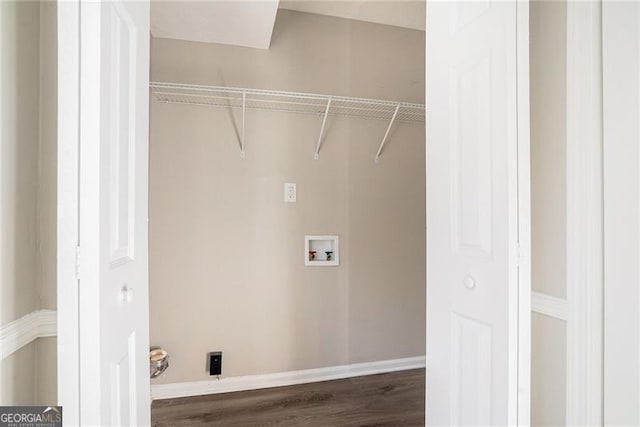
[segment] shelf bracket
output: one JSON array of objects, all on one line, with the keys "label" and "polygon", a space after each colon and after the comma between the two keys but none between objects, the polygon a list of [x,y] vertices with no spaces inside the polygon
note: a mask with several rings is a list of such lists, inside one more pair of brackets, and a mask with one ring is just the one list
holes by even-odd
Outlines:
[{"label": "shelf bracket", "polygon": [[401,104],[399,102],[396,106],[394,113],[388,126],[386,130],[385,134],[375,157],[375,163],[378,163],[380,155],[387,140],[389,133],[396,118]]},{"label": "shelf bracket", "polygon": [[324,115],[322,122],[320,133],[317,143],[314,156],[314,159],[317,160],[319,159],[319,151],[321,146],[326,122],[330,107],[332,100],[332,99],[331,95],[328,99],[328,100]]},{"label": "shelf bracket", "polygon": [[242,94],[242,119],[241,140],[241,150],[240,154],[241,158],[245,158],[245,123],[246,101],[246,90],[244,90]]}]

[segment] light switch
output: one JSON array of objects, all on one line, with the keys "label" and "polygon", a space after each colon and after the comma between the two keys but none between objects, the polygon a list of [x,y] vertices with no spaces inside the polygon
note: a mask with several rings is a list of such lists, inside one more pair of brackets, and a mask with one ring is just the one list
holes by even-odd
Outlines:
[{"label": "light switch", "polygon": [[296,187],[296,183],[285,183],[284,186],[284,201],[287,202],[296,202],[296,194],[297,192]]}]

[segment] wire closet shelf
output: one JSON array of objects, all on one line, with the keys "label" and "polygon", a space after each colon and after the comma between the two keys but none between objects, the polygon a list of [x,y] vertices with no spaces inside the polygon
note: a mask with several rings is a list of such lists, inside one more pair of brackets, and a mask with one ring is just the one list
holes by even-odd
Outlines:
[{"label": "wire closet shelf", "polygon": [[425,115],[424,105],[420,104],[382,100],[357,98],[306,93],[214,86],[157,82],[150,82],[151,95],[156,101],[164,103],[196,105],[211,107],[244,108],[254,110],[275,110],[289,112],[353,117],[383,120],[392,120],[395,114],[395,120],[400,122],[417,123],[424,123]]},{"label": "wire closet shelf", "polygon": [[384,120],[389,122],[375,157],[377,163],[388,138],[391,129],[395,121],[410,123],[425,123],[425,107],[421,104],[315,94],[228,87],[158,82],[150,82],[151,95],[157,102],[212,107],[238,108],[242,110],[242,123],[240,141],[241,157],[245,157],[245,110],[271,110],[322,115],[322,123],[314,154],[315,160],[319,159],[319,153],[322,143],[327,116],[340,116]]}]

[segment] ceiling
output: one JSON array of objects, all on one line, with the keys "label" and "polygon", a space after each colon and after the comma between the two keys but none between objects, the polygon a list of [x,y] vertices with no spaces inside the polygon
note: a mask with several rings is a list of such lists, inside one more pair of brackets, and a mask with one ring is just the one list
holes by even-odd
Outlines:
[{"label": "ceiling", "polygon": [[269,48],[278,8],[375,23],[390,25],[419,30],[425,30],[425,0],[348,0],[344,1],[326,0],[211,0],[204,1],[191,0],[152,0],[151,9],[151,32],[154,37],[223,44],[264,49]]},{"label": "ceiling", "polygon": [[278,0],[195,1],[191,0],[178,0],[172,1],[152,0],[151,9],[151,32],[154,37],[213,43],[218,43],[255,48],[268,49],[278,8]]},{"label": "ceiling", "polygon": [[281,0],[278,8],[330,16],[401,27],[425,31],[425,0],[350,0],[346,1],[326,0],[321,1],[299,0]]}]

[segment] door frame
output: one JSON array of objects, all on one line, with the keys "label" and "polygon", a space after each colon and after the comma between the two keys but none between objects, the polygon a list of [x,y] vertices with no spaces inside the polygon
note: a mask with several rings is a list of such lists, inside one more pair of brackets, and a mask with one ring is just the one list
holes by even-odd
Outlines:
[{"label": "door frame", "polygon": [[[65,378],[58,382],[58,403],[65,407],[65,425],[79,425],[82,403],[80,393],[81,341],[89,337],[80,335],[81,316],[79,289],[79,279],[82,269],[79,250],[80,222],[80,128],[81,104],[80,59],[81,55],[80,34],[80,12],[81,4],[79,0],[71,0],[58,3],[58,21],[66,24],[58,26],[58,231],[58,378]],[[516,346],[518,356],[510,370],[518,375],[509,381],[509,393],[513,399],[509,406],[509,419],[517,420],[518,425],[529,425],[530,367],[530,320],[531,298],[530,263],[530,182],[528,173],[518,173],[529,170],[529,150],[516,149],[517,168],[510,171],[519,177],[512,193],[517,199],[517,234],[520,240],[511,245],[512,257],[517,263],[511,271],[518,276],[518,289],[510,299],[510,315],[511,321],[509,329],[512,345]],[[529,16],[528,1],[518,1],[517,6],[517,52],[516,69],[529,69]],[[517,77],[517,96],[518,148],[521,141],[529,142],[529,81],[527,72]]]},{"label": "door frame", "polygon": [[[516,256],[511,258],[517,260],[518,288],[517,293],[510,303],[510,310],[515,310],[510,315],[510,319],[517,319],[517,324],[510,326],[516,329],[514,333],[517,337],[517,365],[514,369],[518,378],[509,394],[517,396],[516,413],[512,419],[517,419],[517,425],[526,426],[530,425],[531,402],[531,307],[532,293],[531,270],[531,204],[530,139],[530,55],[529,51],[530,19],[529,0],[521,0],[516,2],[516,27],[517,119],[517,201],[518,211]],[[517,72],[519,70],[527,70],[523,73]]]},{"label": "door frame", "polygon": [[604,289],[603,256],[603,177],[602,98],[602,1],[582,2],[567,2],[567,80],[566,131],[567,157],[566,161],[567,271],[567,296],[566,415],[567,425],[603,425],[603,293]]},{"label": "door frame", "polygon": [[58,343],[57,372],[58,404],[64,407],[64,425],[80,425],[80,337],[79,332],[80,322],[79,299],[79,232],[80,116],[80,0],[58,1],[57,10],[58,23],[62,22],[66,25],[58,25],[58,191],[57,275],[57,339]]}]

